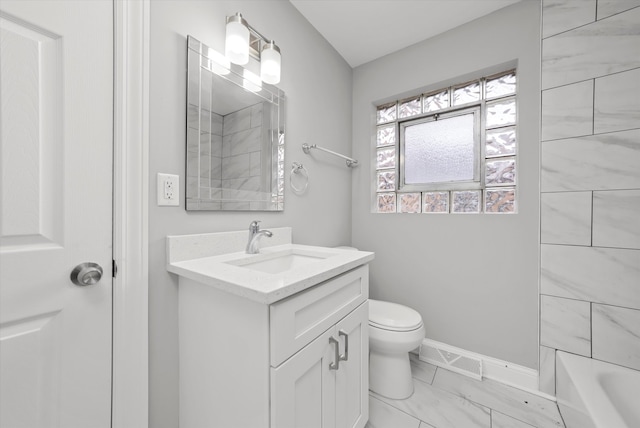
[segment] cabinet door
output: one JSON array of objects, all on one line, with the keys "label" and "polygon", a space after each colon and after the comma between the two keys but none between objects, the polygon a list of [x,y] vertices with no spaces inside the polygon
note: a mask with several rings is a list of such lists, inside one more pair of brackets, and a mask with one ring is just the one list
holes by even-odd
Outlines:
[{"label": "cabinet door", "polygon": [[340,340],[341,355],[347,359],[340,361],[339,370],[336,371],[336,428],[363,428],[368,420],[368,363],[369,345],[368,322],[368,300],[338,323],[336,327],[336,333]]},{"label": "cabinet door", "polygon": [[338,343],[329,339],[335,338],[335,330],[331,328],[286,361],[277,368],[271,368],[271,426],[279,428],[335,428],[335,370],[330,369],[330,364],[334,363]]}]

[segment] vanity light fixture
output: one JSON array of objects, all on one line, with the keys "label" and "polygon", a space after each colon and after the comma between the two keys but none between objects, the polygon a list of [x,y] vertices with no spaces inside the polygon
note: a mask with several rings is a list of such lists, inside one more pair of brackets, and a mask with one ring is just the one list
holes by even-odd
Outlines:
[{"label": "vanity light fixture", "polygon": [[280,82],[281,70],[281,57],[280,50],[273,40],[268,39],[252,27],[247,22],[239,12],[234,15],[226,17],[226,32],[225,55],[233,64],[244,65],[248,63],[250,55],[257,59],[261,63],[260,78],[265,82],[269,84],[276,84]]},{"label": "vanity light fixture", "polygon": [[249,26],[240,13],[236,13],[236,15],[226,17],[225,55],[233,64],[243,65],[247,64],[249,60],[249,47],[250,35]]},{"label": "vanity light fixture", "polygon": [[280,82],[281,60],[280,50],[273,40],[272,40],[263,46],[260,57],[261,61],[261,79],[265,82],[271,84],[276,84]]}]

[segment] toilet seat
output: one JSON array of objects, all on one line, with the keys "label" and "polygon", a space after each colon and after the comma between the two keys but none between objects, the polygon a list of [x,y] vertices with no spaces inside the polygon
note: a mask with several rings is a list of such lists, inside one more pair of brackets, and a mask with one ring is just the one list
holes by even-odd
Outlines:
[{"label": "toilet seat", "polygon": [[423,324],[421,316],[418,312],[408,307],[394,303],[369,299],[369,325],[372,327],[390,331],[412,331],[421,328]]}]

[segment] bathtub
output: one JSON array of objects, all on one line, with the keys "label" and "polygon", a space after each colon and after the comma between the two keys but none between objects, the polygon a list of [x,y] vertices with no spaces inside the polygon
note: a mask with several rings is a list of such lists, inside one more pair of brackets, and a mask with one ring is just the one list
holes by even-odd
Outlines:
[{"label": "bathtub", "polygon": [[640,372],[620,366],[559,351],[556,354],[556,372],[557,380],[556,395],[559,408],[567,428],[639,428],[640,424]]}]

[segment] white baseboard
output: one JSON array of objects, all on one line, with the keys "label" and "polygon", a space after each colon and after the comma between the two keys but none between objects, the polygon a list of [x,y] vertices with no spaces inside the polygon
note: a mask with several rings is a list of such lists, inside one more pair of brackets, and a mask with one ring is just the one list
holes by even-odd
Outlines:
[{"label": "white baseboard", "polygon": [[[556,401],[555,397],[540,391],[538,388],[539,378],[539,374],[537,370],[516,364],[480,354],[473,353],[482,359],[482,377],[488,379],[502,383],[542,397],[549,400]],[[452,349],[457,349],[462,353],[471,353],[469,351],[440,342],[436,342],[429,339],[424,340],[433,343],[441,343],[444,347]]]}]

